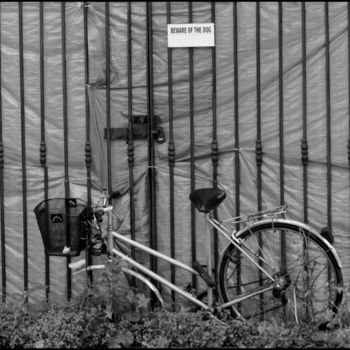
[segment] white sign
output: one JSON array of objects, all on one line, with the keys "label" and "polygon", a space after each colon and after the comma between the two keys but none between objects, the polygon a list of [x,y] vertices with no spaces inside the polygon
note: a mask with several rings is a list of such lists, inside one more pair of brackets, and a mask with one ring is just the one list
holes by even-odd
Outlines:
[{"label": "white sign", "polygon": [[186,24],[168,24],[168,47],[210,47],[215,46],[215,40],[214,23],[188,23]]}]

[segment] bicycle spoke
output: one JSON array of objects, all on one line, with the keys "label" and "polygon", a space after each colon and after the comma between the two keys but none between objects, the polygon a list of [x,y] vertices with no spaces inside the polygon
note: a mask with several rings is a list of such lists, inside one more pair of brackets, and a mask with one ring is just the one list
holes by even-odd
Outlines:
[{"label": "bicycle spoke", "polygon": [[[239,310],[245,318],[258,314],[285,317],[291,319],[298,320],[302,317],[315,318],[329,309],[329,305],[338,306],[341,300],[341,294],[337,291],[336,286],[342,283],[342,277],[341,270],[327,245],[319,246],[322,241],[303,228],[296,226],[287,227],[277,221],[265,224],[260,230],[258,226],[252,226],[241,232],[239,237],[241,244],[240,248],[258,263],[267,274],[274,276],[276,281],[272,290],[268,291],[247,299],[241,299],[242,295],[251,294],[255,291],[262,290],[271,282],[258,267],[253,265],[250,260],[242,252],[238,261],[237,247],[230,245],[220,264],[219,275],[220,290],[225,303],[240,297]],[[286,249],[282,257],[280,242],[282,230]],[[240,278],[237,280],[238,262],[240,267]]]}]

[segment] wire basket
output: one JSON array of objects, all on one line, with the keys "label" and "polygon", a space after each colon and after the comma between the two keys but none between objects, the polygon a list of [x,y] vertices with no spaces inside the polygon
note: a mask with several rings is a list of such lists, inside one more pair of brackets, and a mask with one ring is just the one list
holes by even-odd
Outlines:
[{"label": "wire basket", "polygon": [[35,207],[34,211],[43,241],[45,249],[48,255],[63,256],[78,256],[83,249],[85,249],[90,226],[88,222],[90,210],[85,201],[77,198],[55,198],[44,200]]}]

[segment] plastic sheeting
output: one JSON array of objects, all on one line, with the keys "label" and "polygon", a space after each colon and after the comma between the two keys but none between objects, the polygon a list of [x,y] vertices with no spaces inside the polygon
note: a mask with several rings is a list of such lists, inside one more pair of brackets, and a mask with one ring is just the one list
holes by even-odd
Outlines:
[{"label": "plastic sheeting", "polygon": [[[43,300],[45,291],[43,245],[32,209],[44,198],[43,170],[40,166],[39,152],[40,136],[39,3],[24,3],[24,61],[27,201],[28,213],[23,217],[22,190],[19,57],[18,40],[18,5],[14,3],[1,3],[2,86],[3,136],[5,160],[4,175],[7,291],[9,300],[19,298],[23,295],[23,221],[28,221],[29,300]],[[219,145],[219,185],[227,191],[227,198],[219,209],[219,216],[233,215],[235,211],[235,155],[240,159],[240,208],[243,215],[257,210],[257,176],[255,146],[257,127],[256,50],[255,2],[237,2],[238,20],[238,91],[234,91],[233,38],[233,3],[218,1],[215,5],[216,53],[216,99],[217,137]],[[348,129],[348,91],[347,2],[329,3],[331,114],[331,184],[332,224],[336,247],[343,263],[345,282],[348,283],[350,238],[349,233],[349,168],[347,151]],[[308,203],[309,223],[318,230],[327,225],[327,127],[324,2],[306,3],[307,15],[307,137],[309,148],[308,179]],[[303,133],[302,97],[301,2],[283,2],[283,76],[284,202],[289,206],[288,217],[303,221],[303,172],[300,146]],[[278,2],[260,3],[261,25],[261,137],[263,144],[262,197],[264,209],[280,205],[279,113],[280,107],[278,39]],[[191,260],[191,226],[189,193],[191,188],[190,143],[189,49],[172,49],[174,136],[176,151],[175,176],[175,229],[176,257],[188,264]],[[85,138],[85,110],[83,12],[79,2],[66,3],[67,31],[69,182],[71,196],[86,199]],[[61,58],[61,28],[60,3],[48,2],[45,7],[45,117],[48,153],[49,197],[61,197],[65,185],[64,161]],[[89,51],[90,81],[88,94],[91,117],[92,167],[93,201],[97,200],[99,191],[107,186],[107,163],[104,130],[106,125],[105,58],[105,3],[91,2],[89,9]],[[195,177],[197,188],[210,185],[212,174],[211,146],[213,117],[211,55],[211,48],[195,48],[193,52],[194,82]],[[110,3],[111,77],[111,127],[126,127],[128,107],[127,52],[127,2]],[[166,2],[154,2],[152,15],[153,41],[154,114],[160,116],[167,140],[169,135],[169,112],[166,19]],[[134,2],[132,6],[132,114],[147,115],[146,3]],[[155,145],[158,251],[170,253],[168,142]],[[129,192],[129,176],[126,141],[112,141],[112,188],[126,194],[115,202],[114,227],[127,235],[130,231]],[[149,244],[149,216],[147,178],[147,140],[134,141],[135,150],[134,185],[136,213],[136,240]],[[50,257],[50,299],[65,301],[66,260],[61,258]],[[175,2],[171,4],[171,23],[188,23],[188,3]],[[193,22],[207,23],[211,21],[210,3],[194,2],[193,7]],[[202,216],[196,215],[198,261],[204,260],[205,251],[201,233],[204,229]],[[239,128],[239,154],[235,150],[235,94],[238,94]],[[73,297],[78,295],[85,289],[85,277],[73,275]],[[176,280],[183,284],[190,276],[177,269]],[[159,261],[159,271],[166,276],[170,274],[168,265]]]}]

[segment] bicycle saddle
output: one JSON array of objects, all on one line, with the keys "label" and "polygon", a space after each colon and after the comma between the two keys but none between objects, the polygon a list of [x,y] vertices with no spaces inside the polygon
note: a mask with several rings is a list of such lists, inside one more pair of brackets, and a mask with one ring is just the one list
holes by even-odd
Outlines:
[{"label": "bicycle saddle", "polygon": [[216,188],[200,188],[202,189],[197,189],[191,192],[189,197],[192,202],[197,209],[201,212],[209,213],[213,209],[217,207],[226,197],[226,191]]}]

